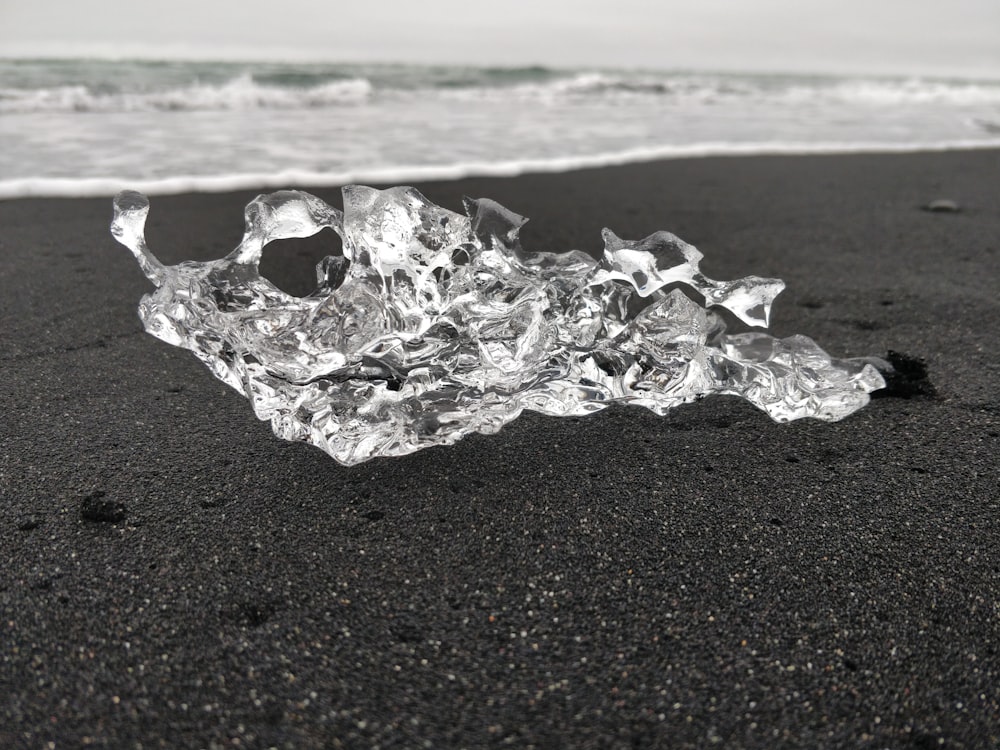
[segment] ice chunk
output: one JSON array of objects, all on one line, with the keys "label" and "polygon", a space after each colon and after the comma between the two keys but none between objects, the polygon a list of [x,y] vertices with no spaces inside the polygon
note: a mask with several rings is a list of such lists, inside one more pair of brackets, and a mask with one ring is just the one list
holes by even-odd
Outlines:
[{"label": "ice chunk", "polygon": [[[767,326],[772,301],[783,288],[781,280],[750,277],[728,282],[711,281],[700,272],[701,253],[667,231],[637,241],[626,241],[605,229],[605,251],[598,261],[579,251],[560,253],[525,251],[517,234],[526,220],[490,199],[465,200],[466,216],[436,206],[413,188],[344,187],[344,213],[307,193],[288,191],[259,196],[246,208],[246,230],[240,245],[222,260],[163,266],[146,246],[143,230],[150,203],[143,195],[125,191],[115,198],[112,234],[132,251],[156,290],[142,298],[138,311],[148,333],[192,351],[217,377],[247,397],[258,418],[269,421],[278,437],[309,442],[345,465],[452,443],[473,432],[494,433],[526,409],[559,416],[591,413],[615,403],[642,405],[661,415],[673,407],[713,393],[740,395],[780,422],[805,417],[837,421],[861,407],[884,382],[875,368],[862,360],[834,360],[804,335],[778,340],[762,332],[726,334],[720,308],[753,326]],[[344,256],[327,256],[317,266],[317,291],[305,297],[290,296],[259,275],[258,264],[264,247],[274,239],[310,236],[329,226],[343,238]]]}]

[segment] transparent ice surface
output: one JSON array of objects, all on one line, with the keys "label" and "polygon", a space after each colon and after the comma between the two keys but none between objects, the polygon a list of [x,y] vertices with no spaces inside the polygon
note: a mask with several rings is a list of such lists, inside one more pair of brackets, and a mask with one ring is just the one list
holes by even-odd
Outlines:
[{"label": "transparent ice surface", "polygon": [[[604,253],[598,261],[583,252],[530,252],[521,247],[517,234],[526,220],[490,199],[465,200],[466,216],[438,207],[409,186],[383,190],[356,185],[343,188],[344,212],[305,192],[285,191],[259,196],[245,208],[246,230],[239,247],[221,260],[164,266],[150,251],[143,236],[149,201],[138,192],[121,192],[114,201],[113,235],[131,250],[157,290],[143,297],[138,311],[148,333],[193,352],[217,377],[248,398],[254,410],[283,439],[310,442],[347,466],[376,457],[402,455],[433,445],[448,445],[473,432],[494,433],[526,409],[556,416],[584,415],[617,403],[640,405],[660,414],[711,393],[744,397],[779,423],[808,416],[834,422],[861,408],[885,382],[871,363],[831,358],[806,336],[777,339],[762,332],[727,334],[722,309],[751,326],[766,327],[772,302],[784,286],[780,280],[755,277],[715,282],[699,272],[700,251],[663,230],[638,241],[624,240],[604,229]],[[285,293],[259,274],[258,265],[264,245],[276,239],[311,236],[329,226],[343,238],[343,256],[327,256],[317,266],[317,290],[304,298]]]}]

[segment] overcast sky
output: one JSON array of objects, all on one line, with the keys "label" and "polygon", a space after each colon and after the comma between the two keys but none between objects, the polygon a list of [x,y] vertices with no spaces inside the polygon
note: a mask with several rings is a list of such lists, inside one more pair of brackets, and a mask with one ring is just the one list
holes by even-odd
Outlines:
[{"label": "overcast sky", "polygon": [[5,56],[98,54],[104,56],[295,59],[571,66],[694,68],[723,70],[971,75],[1000,78],[1000,0],[530,0],[365,0],[347,3],[334,0],[171,0],[164,2],[124,2],[120,0],[0,0],[0,53]]}]

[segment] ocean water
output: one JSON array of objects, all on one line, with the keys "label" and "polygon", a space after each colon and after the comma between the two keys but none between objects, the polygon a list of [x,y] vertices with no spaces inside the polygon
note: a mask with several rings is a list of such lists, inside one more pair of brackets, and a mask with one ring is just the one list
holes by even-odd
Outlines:
[{"label": "ocean water", "polygon": [[531,171],[552,171],[652,159],[716,154],[887,151],[1000,146],[1000,81],[603,70],[434,66],[66,60],[0,60],[0,198],[30,195],[106,195],[128,186],[150,193],[371,182],[401,182],[472,175],[505,175]]}]

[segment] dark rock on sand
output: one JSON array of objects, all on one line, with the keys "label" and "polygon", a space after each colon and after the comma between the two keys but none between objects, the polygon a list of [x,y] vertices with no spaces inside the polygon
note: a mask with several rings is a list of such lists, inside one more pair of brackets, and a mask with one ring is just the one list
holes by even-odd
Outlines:
[{"label": "dark rock on sand", "polygon": [[42,525],[44,519],[37,515],[29,515],[18,520],[17,527],[19,531],[30,531],[35,529]]},{"label": "dark rock on sand", "polygon": [[117,523],[123,520],[127,514],[126,506],[118,501],[107,499],[104,491],[98,490],[86,496],[82,499],[80,508],[82,520],[92,522]]},{"label": "dark rock on sand", "polygon": [[886,356],[887,368],[879,368],[886,383],[886,387],[872,394],[872,398],[883,398],[888,397],[908,399],[915,398],[934,398],[937,394],[936,388],[928,377],[927,365],[923,358],[908,355],[890,350]]}]

